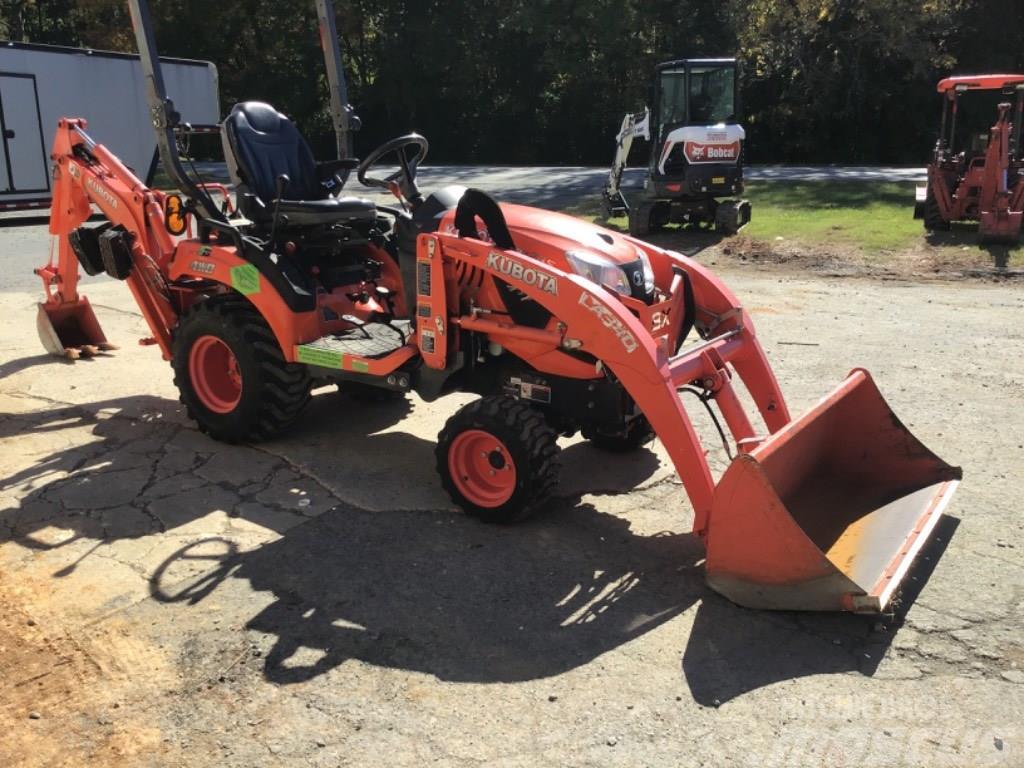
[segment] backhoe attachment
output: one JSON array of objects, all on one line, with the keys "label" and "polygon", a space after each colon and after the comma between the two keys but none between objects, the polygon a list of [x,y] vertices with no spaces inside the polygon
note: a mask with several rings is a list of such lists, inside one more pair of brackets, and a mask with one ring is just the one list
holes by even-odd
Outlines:
[{"label": "backhoe attachment", "polygon": [[56,264],[52,261],[34,271],[42,278],[47,299],[37,305],[37,332],[44,348],[49,354],[74,359],[91,356],[115,349],[115,345],[108,342],[87,298],[77,292],[78,264],[66,237],[60,237],[59,242],[60,258]]},{"label": "backhoe attachment", "polygon": [[37,317],[37,332],[44,348],[49,354],[74,359],[90,356],[117,348],[107,341],[89,302],[85,296],[81,296],[74,302],[42,302],[38,304]]}]

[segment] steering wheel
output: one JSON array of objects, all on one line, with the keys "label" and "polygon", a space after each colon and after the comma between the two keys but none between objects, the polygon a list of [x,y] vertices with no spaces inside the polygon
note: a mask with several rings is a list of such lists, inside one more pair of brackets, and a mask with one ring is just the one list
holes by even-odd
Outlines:
[{"label": "steering wheel", "polygon": [[[391,140],[381,145],[371,152],[360,164],[357,169],[357,178],[363,186],[383,188],[412,202],[416,201],[421,197],[416,182],[417,168],[427,155],[429,144],[426,138],[416,133],[411,133]],[[367,172],[383,158],[392,153],[397,155],[400,166],[399,170],[382,179],[368,176]],[[409,148],[416,148],[410,158]]]}]

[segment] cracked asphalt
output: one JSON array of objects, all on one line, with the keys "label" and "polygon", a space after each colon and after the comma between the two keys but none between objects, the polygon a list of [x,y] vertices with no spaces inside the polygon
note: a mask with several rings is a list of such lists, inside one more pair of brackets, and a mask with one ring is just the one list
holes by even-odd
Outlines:
[{"label": "cracked asphalt", "polygon": [[[104,358],[68,363],[43,355],[33,329],[36,295],[18,284],[0,293],[0,764],[15,766],[540,765],[563,766],[1018,766],[1024,763],[1024,519],[1019,515],[1024,456],[1023,294],[1016,284],[874,281],[725,266],[720,273],[748,306],[794,411],[803,411],[857,365],[870,369],[898,415],[931,449],[964,468],[965,481],[911,575],[896,614],[885,617],[754,612],[731,605],[704,586],[700,543],[688,534],[692,513],[660,447],[612,458],[577,440],[564,441],[564,478],[551,511],[516,527],[488,527],[454,511],[434,477],[433,441],[439,427],[466,397],[369,405],[321,390],[293,432],[266,445],[228,446],[209,441],[184,418],[166,365],[154,349],[135,345],[146,330],[124,287],[110,280],[91,281],[86,288],[109,338],[122,348]],[[5,257],[45,259],[45,231],[0,232]],[[725,466],[717,439],[703,412],[691,411],[717,473]]]}]

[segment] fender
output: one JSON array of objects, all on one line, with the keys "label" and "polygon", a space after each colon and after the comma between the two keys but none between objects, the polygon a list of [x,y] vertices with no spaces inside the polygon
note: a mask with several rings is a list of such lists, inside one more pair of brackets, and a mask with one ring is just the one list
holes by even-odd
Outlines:
[{"label": "fender", "polygon": [[312,342],[321,336],[316,311],[297,313],[290,309],[280,294],[254,265],[239,256],[236,247],[216,244],[205,245],[194,240],[186,240],[179,244],[168,266],[168,275],[172,281],[187,278],[216,282],[226,289],[239,293],[252,303],[266,320],[279,344],[287,361],[295,363],[295,345]]}]

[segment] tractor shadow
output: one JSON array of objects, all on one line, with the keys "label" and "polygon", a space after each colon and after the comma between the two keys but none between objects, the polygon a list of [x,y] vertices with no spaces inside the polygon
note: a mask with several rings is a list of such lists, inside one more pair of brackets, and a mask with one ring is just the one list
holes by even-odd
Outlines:
[{"label": "tractor shadow", "polygon": [[908,573],[889,613],[878,616],[830,613],[769,612],[741,608],[712,592],[705,596],[697,612],[682,661],[682,670],[694,700],[703,705],[716,707],[751,691],[778,682],[813,675],[855,672],[872,677],[959,525],[959,519],[942,516],[931,539],[921,551]]},{"label": "tractor shadow", "polygon": [[[842,615],[769,613],[740,609],[711,592],[704,584],[701,541],[689,533],[638,531],[627,512],[613,515],[575,497],[557,500],[550,512],[516,526],[486,526],[433,502],[416,509],[355,507],[334,497],[324,513],[277,527],[283,511],[255,496],[231,513],[276,531],[280,536],[246,552],[221,533],[198,533],[148,572],[149,590],[156,605],[166,606],[166,621],[182,621],[203,633],[205,611],[190,612],[211,595],[234,602],[245,630],[271,639],[261,675],[280,686],[312,680],[350,660],[429,674],[450,682],[502,683],[541,679],[579,668],[673,620],[692,624],[687,636],[661,640],[680,654],[681,680],[696,702],[713,706],[772,683],[814,674],[852,672],[872,676],[902,620],[899,613],[879,631],[876,618]],[[0,480],[0,489],[21,492],[18,507],[0,511],[0,539],[51,552],[74,542],[52,578],[65,579],[94,548],[117,540],[160,535],[224,508],[216,494],[245,492],[227,479],[213,483],[199,476],[212,461],[230,460],[255,474],[268,461],[266,452],[244,446],[224,446],[206,439],[185,422],[175,402],[155,397],[131,397],[31,414],[0,414],[0,435],[35,436],[52,447],[50,435],[62,429],[85,430],[88,439],[70,434],[56,450],[38,452],[30,465]],[[401,402],[364,405],[354,412],[344,398],[336,405],[325,398],[299,426],[300,434],[318,430],[337,435],[336,453],[373,448],[375,441],[386,440],[391,484],[409,483],[402,468],[433,461],[433,442],[410,434],[378,431],[404,417]],[[138,471],[150,472],[167,463],[168,476],[200,483],[179,499],[176,514],[156,522],[144,515],[157,479],[146,479],[134,502],[114,508],[91,508],[90,495]],[[602,478],[604,495],[628,495],[658,464],[651,453],[640,450],[615,477]],[[71,535],[56,543],[37,535],[50,525],[70,529]],[[591,466],[589,445],[570,446],[576,466]],[[382,476],[355,478],[351,481],[379,487]],[[928,575],[917,569],[909,583],[923,584]],[[941,550],[918,559],[934,566]],[[905,613],[915,596],[907,591],[900,610]],[[250,614],[249,601],[262,607]]]},{"label": "tractor shadow", "polygon": [[[730,237],[717,232],[713,229],[694,225],[669,224],[638,238],[660,248],[677,251],[689,257],[695,257],[702,251],[717,245]],[[610,230],[627,234],[626,227],[599,216],[593,222]],[[599,209],[596,203],[591,203],[572,210],[583,212]]]},{"label": "tractor shadow", "polygon": [[487,683],[514,682],[550,677],[577,668],[673,619],[694,604],[701,594],[700,578],[687,578],[700,556],[699,544],[686,534],[639,536],[631,532],[629,522],[584,505],[556,510],[552,515],[511,528],[484,526],[455,513],[405,512],[382,514],[349,509],[328,514],[239,559],[231,577],[247,579],[254,590],[273,593],[275,601],[249,620],[245,628],[275,637],[264,663],[265,678],[279,685],[306,682],[350,660],[391,668],[431,674],[444,681]]},{"label": "tractor shadow", "polygon": [[1010,270],[1011,257],[1020,255],[1020,244],[981,242],[977,225],[965,222],[953,222],[949,231],[932,231],[926,233],[925,240],[930,245],[936,247],[958,248],[986,253],[990,259],[991,267],[964,268],[964,271],[979,276],[1009,276],[1011,272],[1020,272],[1020,270]]},{"label": "tractor shadow", "polygon": [[642,238],[653,245],[664,249],[677,251],[687,256],[694,257],[704,250],[717,245],[730,237],[705,228],[683,225],[669,225]]},{"label": "tractor shadow", "polygon": [[[39,366],[45,366],[57,364],[66,365],[74,365],[73,361],[51,355],[47,353],[16,359],[0,364],[0,380],[28,369]],[[92,358],[82,358],[87,362]]]},{"label": "tractor shadow", "polygon": [[[110,542],[162,533],[188,524],[221,509],[283,533],[268,522],[276,516],[259,512],[258,505],[240,505],[269,483],[273,474],[289,469],[286,461],[274,455],[281,443],[270,443],[264,449],[219,443],[199,433],[186,418],[180,403],[155,396],[133,396],[79,405],[57,406],[45,411],[0,414],[0,439],[13,439],[12,450],[28,458],[16,469],[0,476],[0,493],[18,498],[17,507],[0,508],[0,545],[11,540],[31,550],[57,550],[85,539]],[[409,411],[408,401],[367,404],[334,391],[316,396],[317,408],[305,415],[299,429],[321,429],[336,434],[349,430],[372,434],[399,422]],[[88,358],[71,363],[45,354],[0,365],[0,374],[5,375],[37,365],[90,365]],[[398,434],[394,449],[401,452],[404,435]]]}]

